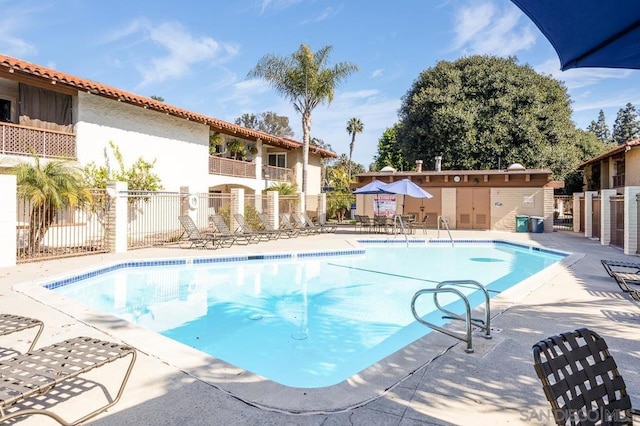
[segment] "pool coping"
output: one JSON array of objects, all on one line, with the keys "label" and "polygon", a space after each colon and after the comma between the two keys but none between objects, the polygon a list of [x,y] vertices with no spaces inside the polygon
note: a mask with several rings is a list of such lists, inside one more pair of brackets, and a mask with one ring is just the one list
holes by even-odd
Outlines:
[{"label": "pool coping", "polygon": [[[190,347],[111,315],[107,315],[42,287],[43,283],[56,281],[56,277],[49,277],[45,280],[16,284],[13,289],[25,295],[129,344],[148,355],[157,359],[250,405],[271,411],[307,414],[341,412],[362,406],[382,396],[450,349],[464,353],[464,344],[439,333],[430,333],[339,384],[322,388],[293,388],[276,383],[212,357]],[[524,280],[492,299],[492,318],[496,317],[521,299],[549,281],[563,269],[578,261],[585,255],[500,239],[481,239],[457,240],[453,242],[486,243],[504,243],[537,250],[545,250],[566,255],[563,259]],[[123,260],[100,263],[81,270],[90,271],[128,262]],[[303,254],[317,252],[334,252],[342,250],[299,250],[294,253]],[[186,261],[200,256],[180,256],[171,261]],[[139,259],[132,263],[153,262],[153,259]],[[65,273],[57,277],[66,277],[73,274]],[[233,259],[243,256],[226,256]],[[480,333],[474,333],[474,338],[479,337]],[[476,316],[481,309],[475,309]],[[441,241],[451,243],[450,239]]]}]

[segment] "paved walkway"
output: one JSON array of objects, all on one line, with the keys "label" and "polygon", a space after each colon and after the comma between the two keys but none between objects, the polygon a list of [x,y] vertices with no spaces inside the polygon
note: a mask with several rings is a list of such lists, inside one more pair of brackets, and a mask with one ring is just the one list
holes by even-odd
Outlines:
[{"label": "paved walkway", "polygon": [[[549,409],[532,366],[531,345],[544,337],[580,327],[590,327],[605,336],[627,384],[634,406],[640,407],[640,331],[640,305],[622,293],[599,263],[604,258],[640,261],[638,257],[626,256],[620,251],[571,233],[548,233],[542,234],[454,231],[454,238],[503,239],[541,245],[574,253],[564,264],[536,276],[519,287],[517,292],[507,292],[492,301],[493,327],[498,329],[492,340],[474,339],[475,353],[465,354],[464,344],[434,332],[360,376],[336,386],[317,390],[286,389],[231,367],[145,330],[34,288],[34,283],[61,275],[73,270],[124,259],[216,255],[226,253],[311,250],[353,247],[363,235],[343,230],[337,234],[303,237],[207,252],[194,250],[160,249],[139,250],[123,254],[96,255],[0,268],[0,308],[2,312],[38,317],[47,324],[38,346],[80,335],[89,335],[112,340],[122,340],[139,349],[139,358],[122,401],[91,422],[97,425],[417,425],[549,424]],[[84,396],[60,405],[65,415],[86,408],[87,400]],[[118,371],[115,364],[113,373],[96,370],[96,381],[112,380]],[[32,417],[22,424],[55,424],[47,419]],[[307,411],[301,415],[284,411]],[[24,346],[24,340],[10,343]]]}]

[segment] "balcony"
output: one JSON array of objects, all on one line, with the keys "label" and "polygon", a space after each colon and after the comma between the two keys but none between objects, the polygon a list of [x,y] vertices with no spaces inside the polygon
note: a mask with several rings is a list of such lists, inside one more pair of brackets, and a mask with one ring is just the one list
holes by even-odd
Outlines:
[{"label": "balcony", "polygon": [[76,159],[76,134],[30,127],[8,123],[0,123],[0,154],[9,155],[35,155],[42,157],[72,159]]},{"label": "balcony", "polygon": [[620,174],[622,175],[613,176],[613,188],[624,187],[625,185],[625,176],[624,174]]},{"label": "balcony", "polygon": [[263,166],[263,179],[266,180],[281,182],[293,182],[293,172],[291,169],[273,166]]},{"label": "balcony", "polygon": [[215,156],[209,156],[209,174],[221,175],[254,179],[257,177],[256,172],[256,163],[237,160]]}]

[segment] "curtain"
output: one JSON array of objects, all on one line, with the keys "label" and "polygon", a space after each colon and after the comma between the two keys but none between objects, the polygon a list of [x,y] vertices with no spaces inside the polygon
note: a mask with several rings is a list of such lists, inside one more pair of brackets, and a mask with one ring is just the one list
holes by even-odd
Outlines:
[{"label": "curtain", "polygon": [[[19,85],[19,114],[21,121],[33,121],[38,120],[45,122],[53,123],[65,127],[72,124],[72,98],[71,96],[32,86],[21,83]],[[26,120],[22,120],[24,115]]]}]

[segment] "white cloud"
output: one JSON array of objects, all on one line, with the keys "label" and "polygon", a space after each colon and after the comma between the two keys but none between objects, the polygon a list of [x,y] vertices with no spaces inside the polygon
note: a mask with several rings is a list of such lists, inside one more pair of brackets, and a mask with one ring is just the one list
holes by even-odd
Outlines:
[{"label": "white cloud", "polygon": [[481,3],[473,3],[469,6],[458,8],[454,24],[455,37],[450,50],[460,50],[467,54],[492,54],[502,56],[512,55],[519,51],[529,49],[535,44],[536,38],[532,24],[519,22],[522,15],[518,8],[512,5],[498,9],[494,3],[485,1]]},{"label": "white cloud", "polygon": [[306,19],[301,22],[300,25],[303,25],[311,23],[315,23],[323,21],[339,14],[342,8],[342,7],[335,9],[331,7],[327,7],[321,14],[313,18]]},{"label": "white cloud", "polygon": [[3,12],[0,16],[0,51],[8,55],[18,57],[23,57],[37,54],[38,50],[33,44],[23,37],[17,34],[24,33],[29,28],[34,20],[34,16],[38,11],[23,7],[22,5],[12,8],[9,1],[6,6],[3,6]]},{"label": "white cloud", "polygon": [[582,68],[570,69],[566,71],[560,71],[560,60],[557,57],[549,59],[534,67],[537,72],[551,76],[559,80],[564,81],[568,89],[575,89],[598,84],[603,80],[616,79],[624,79],[629,77],[633,74],[631,70],[619,69],[591,68]]},{"label": "white cloud", "polygon": [[237,56],[239,48],[235,45],[230,43],[221,43],[210,37],[196,37],[191,34],[181,24],[174,22],[169,22],[154,24],[145,19],[139,19],[133,21],[126,27],[111,34],[106,41],[110,43],[128,41],[135,46],[140,45],[147,51],[154,51],[148,46],[151,45],[162,52],[161,56],[152,58],[144,57],[135,67],[142,76],[142,81],[138,86],[142,87],[154,83],[160,83],[169,79],[179,79],[188,74],[194,65],[203,63],[208,64],[221,64]]},{"label": "white cloud", "polygon": [[371,78],[375,78],[382,77],[384,74],[384,69],[375,69],[371,74]]},{"label": "white cloud", "polygon": [[276,9],[278,10],[287,8],[293,5],[301,2],[303,0],[261,0],[259,6],[262,14],[269,9]]}]

